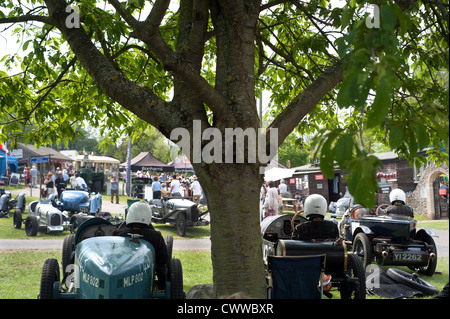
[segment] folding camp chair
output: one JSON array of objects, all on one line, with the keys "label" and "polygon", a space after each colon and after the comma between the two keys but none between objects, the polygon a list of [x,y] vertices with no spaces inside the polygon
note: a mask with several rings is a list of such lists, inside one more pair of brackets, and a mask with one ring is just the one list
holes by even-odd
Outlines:
[{"label": "folding camp chair", "polygon": [[323,291],[322,284],[325,266],[325,254],[321,255],[303,256],[297,256],[293,257],[289,256],[268,256],[269,268],[269,282],[268,297],[272,299],[321,299]]}]

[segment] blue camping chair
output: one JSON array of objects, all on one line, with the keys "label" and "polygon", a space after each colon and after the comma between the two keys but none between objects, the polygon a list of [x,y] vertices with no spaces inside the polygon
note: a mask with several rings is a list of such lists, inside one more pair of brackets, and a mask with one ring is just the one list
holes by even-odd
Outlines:
[{"label": "blue camping chair", "polygon": [[270,277],[269,280],[269,298],[274,299],[321,299],[323,291],[322,283],[323,279],[325,264],[325,254],[321,255],[305,256],[297,256],[293,257],[287,256],[268,256]]}]

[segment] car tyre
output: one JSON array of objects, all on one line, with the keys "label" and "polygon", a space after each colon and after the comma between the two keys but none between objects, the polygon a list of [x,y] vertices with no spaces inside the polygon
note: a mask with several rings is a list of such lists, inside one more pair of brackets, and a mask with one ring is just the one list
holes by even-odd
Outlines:
[{"label": "car tyre", "polygon": [[60,279],[60,275],[58,261],[55,259],[49,259],[45,260],[42,272],[40,288],[39,299],[53,299],[53,289],[55,282],[59,283]]},{"label": "car tyre", "polygon": [[421,291],[425,295],[434,295],[439,293],[439,290],[435,286],[420,278],[416,272],[411,274],[405,271],[393,268],[389,268],[386,273],[388,277],[389,277],[395,281],[411,288]]},{"label": "car tyre", "polygon": [[183,299],[184,297],[183,286],[183,278],[181,261],[175,258],[170,260],[169,276],[170,280],[170,294],[171,292],[170,298],[173,299]]},{"label": "car tyre", "polygon": [[63,243],[62,254],[62,261],[61,259],[62,265],[62,270],[63,274],[66,274],[67,270],[67,266],[71,264],[72,256],[73,252],[75,249],[74,240],[75,236],[72,234],[70,234],[65,236]]},{"label": "car tyre", "polygon": [[418,272],[422,274],[424,274],[428,276],[432,276],[435,272],[437,265],[437,256],[438,256],[435,242],[433,238],[431,236],[424,232],[419,232],[421,233],[417,236],[416,240],[422,241],[429,245],[433,247],[430,251],[435,254],[435,258],[431,261],[429,263],[427,267],[419,267]]},{"label": "car tyre", "polygon": [[70,218],[71,232],[75,233],[77,228],[81,225],[84,221],[83,217],[81,215],[75,214]]},{"label": "car tyre", "polygon": [[183,237],[186,235],[186,226],[187,228],[186,222],[186,218],[182,211],[177,214],[177,216],[175,221],[178,234]]},{"label": "car tyre", "polygon": [[363,266],[363,262],[357,255],[353,254],[348,254],[348,260],[347,275],[351,278],[358,278],[358,281],[351,286],[350,285],[341,289],[341,299],[366,299],[366,280],[365,269]]},{"label": "car tyre", "polygon": [[169,235],[168,234],[165,238],[165,241],[167,249],[169,260],[172,259],[173,245],[173,237]]},{"label": "car tyre", "polygon": [[14,224],[14,228],[19,229],[21,229],[22,223],[22,210],[17,208],[16,209],[14,213],[14,217],[13,222]]},{"label": "car tyre", "polygon": [[36,236],[39,228],[37,217],[32,215],[33,216],[28,216],[25,222],[25,230],[27,235],[30,236]]},{"label": "car tyre", "polygon": [[368,265],[370,265],[372,261],[373,256],[372,253],[372,247],[370,241],[370,240],[367,235],[361,232],[356,235],[353,244],[352,250],[354,254],[355,254],[362,260],[363,264],[363,268],[366,269]]}]

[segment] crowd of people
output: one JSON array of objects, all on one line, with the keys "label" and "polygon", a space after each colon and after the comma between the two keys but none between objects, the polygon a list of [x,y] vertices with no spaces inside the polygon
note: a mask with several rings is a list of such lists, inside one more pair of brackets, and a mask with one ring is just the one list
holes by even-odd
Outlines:
[{"label": "crowd of people", "polygon": [[300,193],[296,192],[294,196],[289,192],[286,184],[284,180],[282,179],[277,187],[274,181],[264,182],[261,188],[260,196],[261,210],[261,218],[279,214],[282,208],[282,198],[294,198],[293,205],[295,212],[303,209],[303,199]]},{"label": "crowd of people", "polygon": [[[165,173],[157,174],[152,176],[150,172],[137,171],[136,177],[152,178],[151,185],[154,199],[159,199],[163,196],[193,197],[195,203],[199,204],[203,191],[196,175],[188,176],[184,174],[176,173],[172,175]],[[76,173],[67,169],[60,169],[59,167],[54,171],[49,171],[45,176],[41,176],[42,186],[41,191],[41,195],[46,198],[53,194],[59,197],[65,188],[78,188],[85,189],[88,187],[86,181]],[[39,172],[35,165],[31,168],[27,167],[24,169],[25,185],[35,188],[39,188]],[[109,180],[111,192],[111,203],[119,204],[119,175],[114,173]]]},{"label": "crowd of people", "polygon": [[202,196],[203,191],[201,186],[196,175],[189,177],[183,174],[176,173],[170,176],[163,174],[154,176],[152,186],[153,195],[153,199],[159,199],[163,196],[190,197],[192,196],[195,203],[200,204],[200,200]]},{"label": "crowd of people", "polygon": [[[59,167],[54,171],[49,171],[44,177],[42,181],[41,195],[46,198],[53,194],[57,195],[59,199],[62,192],[68,187],[75,188],[79,188],[86,189],[87,185],[86,181],[78,174],[72,171],[65,169],[60,169]],[[32,168],[27,167],[24,169],[25,181],[25,185],[34,188],[39,188],[38,182],[39,172],[36,167],[37,166],[32,166]]]}]

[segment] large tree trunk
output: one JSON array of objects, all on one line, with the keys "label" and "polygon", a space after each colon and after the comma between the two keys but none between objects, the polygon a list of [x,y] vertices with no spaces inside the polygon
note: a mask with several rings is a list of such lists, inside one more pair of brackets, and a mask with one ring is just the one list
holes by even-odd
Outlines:
[{"label": "large tree trunk", "polygon": [[[238,292],[242,292],[254,298],[266,298],[264,270],[262,255],[262,241],[260,232],[259,199],[260,188],[263,178],[255,164],[212,164],[207,168],[196,168],[206,195],[211,218],[211,229],[213,276],[214,288],[218,297],[232,294]],[[210,170],[214,171],[214,174],[210,174]]]}]

